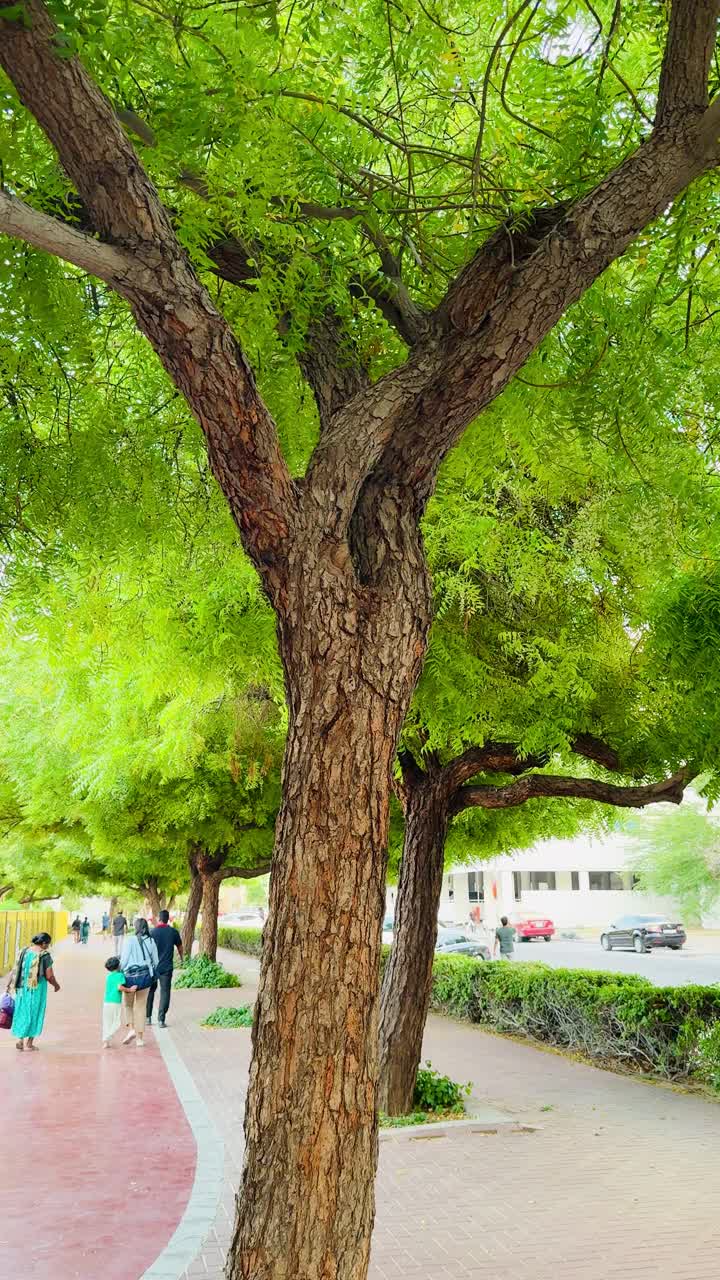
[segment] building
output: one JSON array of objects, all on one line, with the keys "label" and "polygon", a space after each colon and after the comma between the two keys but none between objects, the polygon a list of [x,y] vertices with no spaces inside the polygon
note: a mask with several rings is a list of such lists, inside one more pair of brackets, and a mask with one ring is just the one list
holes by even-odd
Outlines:
[{"label": "building", "polygon": [[545,840],[529,849],[472,864],[454,867],[444,877],[439,918],[442,922],[464,924],[469,920],[471,910],[479,904],[484,925],[492,928],[502,915],[536,916],[551,919],[559,929],[600,928],[627,914],[678,914],[678,906],[672,899],[643,893],[634,888],[635,878],[628,866],[630,860],[627,837],[620,833],[610,836],[559,841]]}]

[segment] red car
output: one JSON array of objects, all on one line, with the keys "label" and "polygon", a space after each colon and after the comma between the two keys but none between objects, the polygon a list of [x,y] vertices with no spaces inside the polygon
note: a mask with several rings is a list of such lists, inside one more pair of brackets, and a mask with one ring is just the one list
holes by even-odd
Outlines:
[{"label": "red car", "polygon": [[550,919],[535,917],[530,918],[512,918],[510,922],[515,931],[517,942],[528,942],[534,939],[543,939],[549,943],[556,931],[554,924]]}]

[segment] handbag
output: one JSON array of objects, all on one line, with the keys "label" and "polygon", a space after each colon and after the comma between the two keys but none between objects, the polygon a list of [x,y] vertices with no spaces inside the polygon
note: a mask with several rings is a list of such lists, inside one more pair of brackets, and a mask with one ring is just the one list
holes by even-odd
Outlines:
[{"label": "handbag", "polygon": [[10,1029],[12,1025],[15,1006],[15,1002],[12,996],[7,992],[0,1000],[0,1029]]},{"label": "handbag", "polygon": [[[145,965],[135,965],[129,966],[124,970],[125,978],[125,986],[130,987],[135,987],[139,990],[144,990],[149,989],[152,984],[154,977],[154,972],[152,964],[149,960]],[[147,961],[143,940],[138,938],[143,956]]]}]

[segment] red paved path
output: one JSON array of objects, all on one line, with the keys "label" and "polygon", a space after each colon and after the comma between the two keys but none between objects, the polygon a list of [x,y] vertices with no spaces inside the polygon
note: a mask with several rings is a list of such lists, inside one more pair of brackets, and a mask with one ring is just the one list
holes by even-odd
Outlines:
[{"label": "red paved path", "polygon": [[0,1274],[30,1280],[100,1280],[137,1280],[166,1246],[186,1207],[195,1171],[195,1142],[151,1031],[143,1051],[133,1047],[101,1050],[100,1025],[107,945],[95,939],[86,948],[66,942],[54,950],[55,969],[62,991],[48,993],[48,1012],[38,1054],[18,1054],[10,1034],[0,1031],[0,1078],[2,1082],[0,1252]]}]

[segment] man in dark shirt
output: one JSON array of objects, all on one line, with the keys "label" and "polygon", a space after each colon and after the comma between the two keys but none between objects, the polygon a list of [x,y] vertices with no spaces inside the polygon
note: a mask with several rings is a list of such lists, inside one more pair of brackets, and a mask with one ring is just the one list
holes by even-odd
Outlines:
[{"label": "man in dark shirt", "polygon": [[158,1026],[164,1028],[166,1024],[166,1017],[170,1002],[175,947],[181,961],[183,956],[181,936],[177,929],[169,923],[169,912],[163,909],[159,914],[159,924],[151,930],[150,936],[156,943],[158,954],[158,961],[154,979],[148,993],[147,1006],[147,1021],[151,1024],[155,993],[159,985],[160,993],[158,1015]]},{"label": "man in dark shirt", "polygon": [[124,937],[128,928],[128,922],[120,907],[118,913],[114,918],[112,924],[112,930],[114,950],[114,955],[120,955],[123,947]]}]

